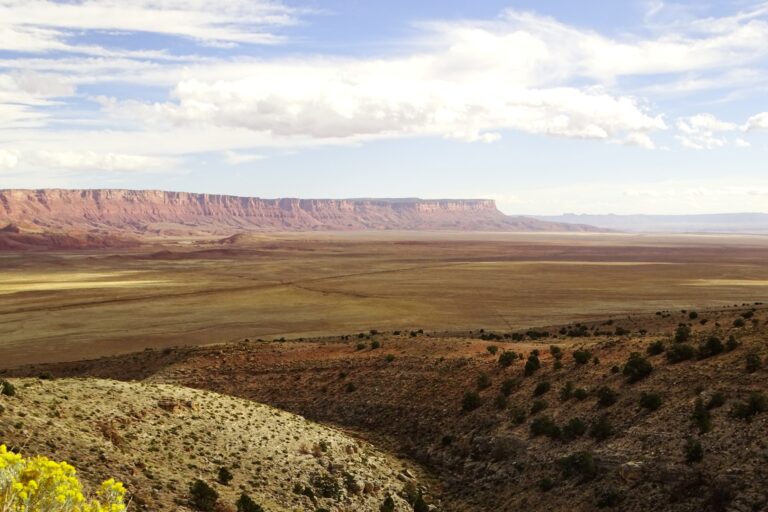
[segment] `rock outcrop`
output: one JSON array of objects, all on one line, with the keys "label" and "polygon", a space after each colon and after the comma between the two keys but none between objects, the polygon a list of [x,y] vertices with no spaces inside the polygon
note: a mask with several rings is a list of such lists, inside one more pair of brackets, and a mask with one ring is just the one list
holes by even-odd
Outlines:
[{"label": "rock outcrop", "polygon": [[499,211],[492,200],[356,199],[339,200],[293,199],[266,199],[220,195],[159,191],[113,190],[76,190],[45,189],[41,190],[0,190],[0,226],[12,225],[27,229],[60,232],[125,233],[147,235],[181,235],[202,234],[225,235],[246,231],[383,230],[476,230],[499,231],[594,231],[588,226],[553,223],[525,217],[510,217]]}]

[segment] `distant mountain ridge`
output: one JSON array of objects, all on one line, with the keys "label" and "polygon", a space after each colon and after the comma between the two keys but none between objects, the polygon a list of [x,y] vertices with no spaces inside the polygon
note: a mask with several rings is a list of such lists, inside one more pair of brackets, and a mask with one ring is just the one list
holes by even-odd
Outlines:
[{"label": "distant mountain ridge", "polygon": [[246,231],[401,230],[518,231],[598,231],[590,226],[561,224],[524,217],[510,217],[498,210],[494,201],[485,199],[447,199],[435,200],[413,199],[273,199],[179,192],[103,189],[85,190],[42,189],[38,190],[0,190],[0,226],[13,225],[28,231],[98,233],[123,233],[133,235],[227,235]]},{"label": "distant mountain ridge", "polygon": [[555,216],[532,216],[537,219],[549,222],[580,224],[587,224],[601,228],[620,231],[640,232],[711,233],[752,233],[761,234],[768,233],[768,213],[725,213],[723,214],[665,215],[621,215],[611,214],[603,215],[581,214],[567,214]]}]

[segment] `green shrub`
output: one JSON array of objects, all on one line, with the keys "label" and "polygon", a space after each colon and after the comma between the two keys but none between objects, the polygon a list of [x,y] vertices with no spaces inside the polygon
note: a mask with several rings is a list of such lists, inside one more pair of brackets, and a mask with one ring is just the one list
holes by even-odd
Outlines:
[{"label": "green shrub", "polygon": [[358,343],[356,346],[356,350],[360,351],[365,349],[366,348],[366,344],[362,343]]},{"label": "green shrub", "polygon": [[691,328],[687,325],[683,324],[679,324],[675,332],[674,339],[676,343],[682,343],[686,341],[690,338],[691,334]]},{"label": "green shrub", "polygon": [[690,320],[695,320],[698,318],[698,314],[696,311],[693,311],[689,312],[688,316]]},{"label": "green shrub", "polygon": [[502,383],[501,388],[501,393],[505,395],[505,396],[509,396],[512,392],[514,390],[518,388],[522,380],[518,378],[512,379],[507,379]]},{"label": "green shrub", "polygon": [[382,504],[379,509],[379,512],[394,512],[395,510],[395,503],[392,497],[391,496],[387,496]]},{"label": "green shrub", "polygon": [[318,495],[324,498],[336,500],[340,498],[342,490],[339,481],[333,475],[325,475],[315,474],[310,478],[310,482],[316,493]]},{"label": "green shrub", "polygon": [[561,348],[555,345],[551,345],[549,348],[550,353],[555,360],[560,360],[564,356],[563,352]]},{"label": "green shrub", "polygon": [[395,359],[395,355],[393,354],[387,354],[385,358],[385,360],[389,363],[393,362]]},{"label": "green shrub", "polygon": [[578,452],[562,458],[558,461],[562,473],[565,478],[580,477],[582,482],[590,481],[597,477],[598,473],[598,465],[592,453],[588,452]]},{"label": "green shrub", "polygon": [[748,373],[752,373],[756,372],[762,368],[762,362],[760,356],[754,352],[750,352],[746,357],[746,369]]},{"label": "green shrub", "polygon": [[7,396],[16,396],[16,389],[14,385],[8,381],[3,379],[4,380],[0,380],[0,394]]},{"label": "green shrub", "polygon": [[755,416],[768,410],[768,397],[762,393],[758,392],[754,392],[749,395],[746,401],[740,402],[734,405],[731,411],[731,416],[738,418],[745,419],[749,421]]},{"label": "green shrub", "polygon": [[647,354],[652,356],[659,355],[664,352],[665,348],[664,342],[661,340],[657,340],[649,345],[646,350]]},{"label": "green shrub", "polygon": [[482,402],[480,395],[475,391],[467,391],[464,396],[462,402],[462,409],[466,412],[473,411],[481,406]]},{"label": "green shrub", "polygon": [[233,477],[232,473],[225,467],[221,467],[218,471],[217,480],[220,484],[224,485],[228,485],[232,481]]},{"label": "green shrub", "polygon": [[545,415],[535,418],[532,422],[530,428],[531,436],[534,437],[545,435],[553,439],[559,438],[561,434],[560,428],[555,423],[551,417]]},{"label": "green shrub", "polygon": [[591,352],[584,350],[575,350],[572,355],[577,364],[583,365],[588,363],[591,357]]},{"label": "green shrub", "polygon": [[745,326],[745,320],[742,318],[738,318],[733,321],[733,327],[740,328]]},{"label": "green shrub", "polygon": [[608,407],[616,403],[618,399],[618,393],[612,389],[606,386],[601,386],[597,391],[598,405],[602,407]]},{"label": "green shrub", "polygon": [[539,400],[535,400],[532,402],[531,413],[532,415],[542,411],[546,409],[548,406],[547,402],[543,400],[537,399]]},{"label": "green shrub", "polygon": [[720,392],[716,392],[711,397],[706,405],[706,410],[712,410],[718,408],[722,406],[726,403],[726,398],[724,394]]},{"label": "green shrub", "polygon": [[641,407],[650,411],[656,411],[661,407],[662,403],[662,398],[660,394],[656,393],[650,393],[642,392],[639,403]]},{"label": "green shrub", "polygon": [[236,504],[236,508],[237,512],[265,512],[263,508],[255,502],[247,495],[243,493],[237,501]]},{"label": "green shrub", "polygon": [[563,438],[567,440],[572,440],[576,438],[584,435],[587,431],[587,427],[586,423],[582,420],[578,418],[572,418],[562,429]]},{"label": "green shrub", "polygon": [[668,362],[673,364],[688,360],[693,359],[695,355],[695,349],[690,345],[683,343],[672,345],[666,352],[666,357]]},{"label": "green shrub", "polygon": [[603,414],[595,421],[591,425],[589,429],[589,436],[599,441],[602,441],[613,435],[614,430],[607,415]]},{"label": "green shrub", "polygon": [[477,381],[477,386],[478,390],[482,390],[486,389],[490,387],[492,383],[491,379],[487,374],[483,373],[482,373],[478,376]]},{"label": "green shrub", "polygon": [[190,486],[190,496],[192,505],[199,510],[205,512],[210,512],[214,511],[219,497],[217,492],[205,482],[201,480],[197,480]]},{"label": "green shrub", "polygon": [[589,394],[587,390],[585,388],[579,387],[580,388],[576,388],[573,392],[573,395],[577,400],[582,401],[588,398]]},{"label": "green shrub", "polygon": [[524,372],[525,375],[528,376],[532,375],[536,371],[540,369],[541,365],[539,360],[537,356],[533,354],[529,356],[525,365]]},{"label": "green shrub", "polygon": [[623,375],[627,377],[628,382],[633,383],[643,379],[650,375],[653,369],[653,368],[650,362],[638,352],[633,352],[624,366]]},{"label": "green shrub", "polygon": [[711,430],[711,415],[705,406],[701,398],[698,398],[695,403],[694,410],[692,417],[693,424],[698,428],[700,434],[705,434]]},{"label": "green shrub", "polygon": [[549,381],[543,381],[538,383],[534,390],[533,395],[535,397],[541,396],[547,393],[551,389],[551,385]]},{"label": "green shrub", "polygon": [[569,400],[573,396],[574,388],[574,384],[568,380],[560,392],[560,400],[564,402]]},{"label": "green shrub", "polygon": [[517,354],[512,351],[505,351],[501,353],[498,359],[499,365],[505,368],[511,366],[517,358]]},{"label": "green shrub", "polygon": [[494,345],[490,345],[486,347],[487,351],[492,355],[496,355],[499,349],[498,350],[498,346]]},{"label": "green shrub", "polygon": [[524,423],[526,419],[527,415],[526,411],[521,407],[517,407],[512,408],[510,412],[510,417],[513,423],[520,425]]},{"label": "green shrub", "polygon": [[699,463],[703,458],[704,453],[702,445],[700,441],[696,439],[692,438],[688,438],[684,447],[685,460],[688,464]]},{"label": "green shrub", "polygon": [[370,345],[372,350],[378,349],[381,348],[381,343],[377,340],[375,340],[370,343]]},{"label": "green shrub", "polygon": [[709,336],[699,347],[699,358],[703,359],[717,355],[721,353],[725,350],[725,347],[720,339],[716,336]]},{"label": "green shrub", "polygon": [[733,335],[730,335],[726,343],[726,351],[730,352],[734,350],[739,347],[739,343]]},{"label": "green shrub", "polygon": [[507,397],[503,393],[499,393],[495,398],[494,400],[494,404],[497,409],[502,410],[506,408],[507,406],[508,401]]}]

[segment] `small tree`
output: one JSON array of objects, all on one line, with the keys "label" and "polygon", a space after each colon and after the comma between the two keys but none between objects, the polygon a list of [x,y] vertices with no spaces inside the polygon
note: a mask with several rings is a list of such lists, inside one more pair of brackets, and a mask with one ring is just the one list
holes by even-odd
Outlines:
[{"label": "small tree", "polygon": [[725,350],[725,347],[720,339],[716,336],[710,336],[699,346],[699,358],[702,359],[710,357],[717,355],[721,353]]},{"label": "small tree", "polygon": [[627,378],[628,382],[633,383],[646,378],[652,372],[653,368],[650,362],[639,353],[633,351],[624,367],[623,373]]},{"label": "small tree", "polygon": [[656,411],[661,407],[662,403],[662,398],[660,394],[656,393],[650,393],[642,392],[639,403],[641,407],[650,411]]},{"label": "small tree", "polygon": [[223,485],[228,485],[232,481],[233,477],[232,473],[226,467],[222,467],[218,470],[217,481]]},{"label": "small tree", "polygon": [[236,508],[237,512],[265,512],[263,508],[252,500],[249,496],[243,493],[237,501],[236,504]]},{"label": "small tree", "polygon": [[690,338],[691,334],[691,328],[687,325],[683,324],[679,324],[675,332],[674,340],[678,343],[682,343],[686,341]]},{"label": "small tree", "polygon": [[524,375],[529,376],[535,372],[540,369],[541,365],[539,360],[537,356],[532,353],[528,358],[524,370]]},{"label": "small tree", "polygon": [[541,396],[545,394],[551,389],[551,384],[547,381],[543,381],[538,383],[534,390],[533,395],[534,396],[536,397]]},{"label": "small tree", "polygon": [[191,502],[194,507],[204,512],[213,512],[219,497],[217,492],[205,482],[198,479],[191,485],[190,490]]},{"label": "small tree", "polygon": [[474,410],[478,408],[482,403],[481,397],[477,392],[473,391],[467,391],[464,396],[462,402],[462,408],[465,412],[469,412]]},{"label": "small tree", "polygon": [[583,365],[588,363],[591,357],[591,352],[584,350],[577,350],[573,352],[573,357],[577,364]]},{"label": "small tree", "polygon": [[605,385],[597,390],[598,402],[599,407],[608,407],[616,403],[618,399],[618,393]]},{"label": "small tree", "polygon": [[669,348],[666,352],[667,361],[672,364],[679,363],[688,360],[693,359],[695,355],[695,350],[692,346],[685,343],[678,343]]},{"label": "small tree", "polygon": [[498,359],[499,365],[505,368],[511,366],[517,358],[517,354],[512,351],[505,351],[501,353]]},{"label": "small tree", "polygon": [[6,380],[0,380],[0,394],[7,396],[16,396],[16,389],[13,384]]}]

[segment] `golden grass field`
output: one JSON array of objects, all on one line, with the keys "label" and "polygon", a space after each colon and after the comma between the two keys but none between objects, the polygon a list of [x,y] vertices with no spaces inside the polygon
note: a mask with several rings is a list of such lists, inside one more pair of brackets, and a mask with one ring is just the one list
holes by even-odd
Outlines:
[{"label": "golden grass field", "polygon": [[768,237],[671,235],[575,234],[395,233],[391,232],[250,235],[230,245],[206,241],[164,240],[137,250],[0,253],[0,368],[27,363],[63,361],[139,350],[154,347],[210,343],[241,339],[316,336],[351,333],[370,330],[417,329],[444,331],[475,329],[517,329],[627,313],[723,305],[768,300]]}]

